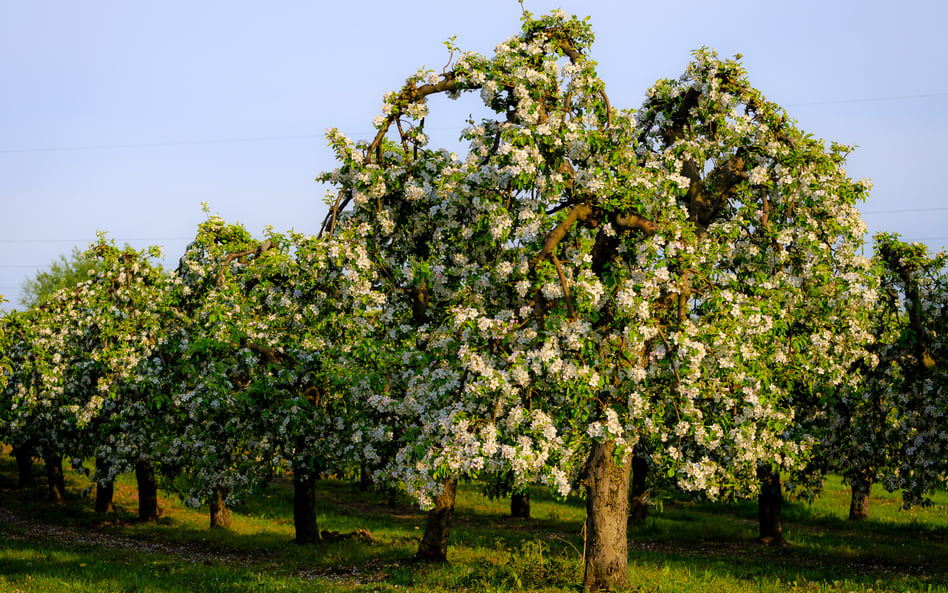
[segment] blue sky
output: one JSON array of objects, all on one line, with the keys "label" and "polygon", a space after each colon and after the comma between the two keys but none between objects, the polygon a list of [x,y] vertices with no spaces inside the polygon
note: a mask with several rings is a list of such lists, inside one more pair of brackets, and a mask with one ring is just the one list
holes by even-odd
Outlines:
[{"label": "blue sky", "polygon": [[[327,2],[280,0],[275,2],[167,0],[160,2],[33,0],[0,3],[0,293],[17,307],[20,283],[59,255],[94,240],[97,229],[138,248],[155,243],[165,246],[165,265],[172,268],[203,217],[200,204],[258,235],[265,226],[315,233],[325,213],[324,189],[313,178],[335,165],[322,135],[331,125],[358,139],[369,136],[384,93],[398,88],[421,65],[439,70],[448,58],[442,42],[454,35],[462,48],[489,54],[497,43],[519,31],[520,5],[514,0],[455,2],[420,0]],[[590,18],[598,40],[592,51],[613,105],[634,109],[655,79],[680,75],[693,49],[707,45],[726,57],[741,52],[753,83],[815,136],[858,146],[847,167],[852,178],[870,177],[875,187],[863,210],[871,232],[888,229],[941,250],[948,242],[948,206],[943,175],[948,137],[948,38],[943,31],[948,5],[942,1],[810,0],[666,0],[660,3],[593,0],[548,3],[525,0],[525,8],[539,14],[558,8]],[[467,114],[479,110],[476,97],[454,103],[432,103],[433,140],[451,145]]]}]

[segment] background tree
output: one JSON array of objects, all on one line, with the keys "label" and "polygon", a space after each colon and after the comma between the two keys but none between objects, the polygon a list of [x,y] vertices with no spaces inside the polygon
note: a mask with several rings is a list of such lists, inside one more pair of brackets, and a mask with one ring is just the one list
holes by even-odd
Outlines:
[{"label": "background tree", "polygon": [[297,234],[283,235],[267,230],[265,240],[255,240],[241,227],[212,216],[199,229],[198,235],[181,260],[179,295],[182,311],[186,312],[188,330],[177,365],[183,378],[174,401],[185,421],[183,434],[174,442],[189,478],[193,501],[215,497],[224,490],[233,498],[263,483],[276,472],[291,470],[294,482],[296,543],[312,543],[320,538],[315,511],[315,481],[321,473],[342,473],[361,464],[363,456],[372,452],[360,445],[365,421],[357,429],[347,385],[361,381],[364,367],[352,365],[351,334],[365,324],[359,309],[344,311],[338,292],[345,289],[344,270],[349,263],[345,245]]},{"label": "background tree", "polygon": [[28,309],[42,302],[48,296],[60,289],[71,287],[88,279],[90,270],[94,269],[96,264],[95,260],[84,257],[84,252],[76,246],[68,257],[64,253],[49,264],[48,268],[37,272],[35,276],[25,280],[21,286],[21,304]]},{"label": "background tree", "polygon": [[[844,471],[866,466],[864,459],[874,460],[870,447],[893,452],[883,467],[876,466],[873,473],[865,472],[872,478],[882,473],[883,484],[889,491],[902,490],[905,504],[927,504],[929,494],[934,488],[945,486],[948,473],[948,428],[948,374],[945,369],[948,346],[945,335],[948,330],[948,256],[944,253],[930,254],[924,244],[902,242],[897,235],[884,233],[876,236],[876,255],[882,268],[882,284],[886,297],[878,317],[879,333],[889,331],[889,338],[878,351],[878,366],[863,389],[853,394],[853,398],[870,411],[856,417],[855,422],[859,427],[874,421],[884,433],[857,445],[845,459]],[[864,499],[861,507],[868,509],[868,484],[850,478],[856,504],[857,494]]]},{"label": "background tree", "polygon": [[158,516],[157,484],[154,475],[157,435],[167,428],[169,417],[167,411],[168,395],[154,388],[155,381],[149,377],[149,360],[158,355],[158,348],[169,328],[176,320],[169,303],[170,280],[156,260],[161,257],[160,248],[154,247],[140,251],[127,247],[120,249],[103,237],[84,254],[94,267],[84,297],[87,322],[95,337],[85,352],[98,371],[94,383],[94,393],[82,401],[77,421],[89,436],[91,453],[97,461],[93,478],[97,485],[96,511],[105,512],[111,508],[112,485],[118,474],[135,470],[139,487],[139,515],[142,520],[156,520]]},{"label": "background tree", "polygon": [[[62,255],[57,259],[52,261],[47,269],[37,272],[36,276],[25,280],[21,289],[21,302],[25,310],[35,308],[52,295],[62,290],[67,290],[88,279],[90,270],[95,266],[92,261],[85,258],[79,249],[75,248],[69,257]],[[13,453],[17,460],[21,486],[32,484],[32,459],[35,453],[35,443],[28,439],[13,445]],[[15,338],[8,346],[14,350],[18,350],[21,364],[30,356],[28,349],[22,349],[27,345],[23,341],[26,337],[25,328],[21,328],[25,331],[13,331]],[[14,311],[10,318],[15,325],[26,320],[21,314]],[[20,378],[25,377],[24,373],[28,373],[36,367],[28,363],[21,369]]]},{"label": "background tree", "polygon": [[[522,33],[498,45],[493,58],[463,52],[441,73],[422,71],[410,77],[402,89],[386,96],[373,141],[354,143],[334,129],[328,134],[341,167],[320,177],[340,188],[323,233],[351,232],[366,255],[349,271],[379,295],[386,346],[395,353],[386,359],[387,392],[370,401],[402,421],[391,429],[399,448],[387,469],[427,508],[449,498],[458,477],[511,472],[516,486],[540,479],[565,495],[578,480],[586,489],[587,511],[584,586],[589,590],[622,588],[628,584],[626,529],[630,456],[637,442],[647,443],[653,468],[676,478],[680,488],[709,495],[757,492],[759,465],[791,470],[804,461],[807,445],[784,438],[793,421],[791,359],[794,373],[821,374],[830,384],[842,383],[865,333],[858,319],[845,319],[852,303],[870,303],[874,296],[861,279],[869,263],[855,253],[866,230],[854,205],[866,189],[844,175],[845,146],[825,146],[797,129],[783,111],[751,87],[740,64],[701,49],[680,79],[658,81],[638,113],[613,108],[587,54],[594,36],[586,23],[557,12],[539,19],[525,15]],[[455,97],[476,90],[494,115],[464,129],[470,151],[462,157],[426,146],[427,96],[443,93]]]}]

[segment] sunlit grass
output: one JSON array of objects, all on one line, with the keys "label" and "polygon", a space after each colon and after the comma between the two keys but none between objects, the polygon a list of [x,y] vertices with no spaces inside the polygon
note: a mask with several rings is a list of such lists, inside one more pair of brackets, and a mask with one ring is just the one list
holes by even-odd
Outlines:
[{"label": "sunlit grass", "polygon": [[[508,501],[488,499],[474,483],[461,485],[446,566],[424,566],[410,562],[424,526],[424,515],[404,500],[388,501],[388,497],[343,480],[327,479],[319,484],[318,509],[320,528],[345,534],[362,529],[372,534],[373,542],[355,539],[300,546],[293,544],[292,491],[289,481],[280,479],[234,508],[230,529],[210,529],[207,509],[188,509],[175,494],[162,493],[162,519],[156,524],[138,523],[134,477],[124,475],[116,487],[116,511],[104,517],[93,513],[93,499],[75,494],[91,486],[85,476],[67,473],[69,496],[66,506],[46,505],[41,466],[37,467],[38,486],[28,491],[15,491],[15,468],[6,454],[0,462],[0,508],[47,525],[66,525],[73,534],[72,539],[33,533],[26,523],[0,524],[0,592],[79,591],[154,591],[419,591],[423,592],[574,591],[582,576],[584,502],[576,497],[562,502],[540,488],[531,492],[532,520],[510,518]],[[824,494],[811,504],[789,498],[784,508],[784,527],[790,545],[777,549],[756,544],[756,506],[753,502],[715,503],[668,499],[640,525],[630,527],[630,563],[633,585],[640,592],[811,592],[948,591],[948,496],[940,492],[933,507],[902,510],[900,497],[874,488],[869,520],[855,524],[847,520],[849,492],[837,479],[831,479]],[[83,533],[136,545],[120,546],[80,541]]]}]

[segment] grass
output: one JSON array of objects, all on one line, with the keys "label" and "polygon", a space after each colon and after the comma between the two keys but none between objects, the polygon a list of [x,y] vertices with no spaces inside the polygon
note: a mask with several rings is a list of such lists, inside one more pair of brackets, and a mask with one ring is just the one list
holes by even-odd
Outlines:
[{"label": "grass", "polygon": [[[93,499],[72,494],[63,507],[45,503],[45,484],[38,472],[36,489],[15,490],[15,466],[6,454],[0,462],[0,582],[0,592],[174,592],[379,591],[460,592],[526,591],[575,592],[581,579],[583,502],[575,498],[560,502],[541,489],[531,492],[532,520],[510,519],[506,501],[489,500],[471,483],[460,488],[447,565],[429,566],[410,563],[424,525],[424,515],[402,500],[391,506],[385,498],[343,480],[325,480],[319,484],[320,527],[345,534],[363,529],[372,534],[373,541],[353,539],[302,546],[293,545],[292,492],[288,483],[278,482],[234,509],[231,529],[209,529],[206,509],[188,509],[173,495],[162,497],[162,519],[154,525],[135,521],[136,497],[133,478],[125,476],[116,487],[117,510],[104,518],[92,512]],[[869,521],[847,522],[848,492],[837,480],[831,480],[824,494],[813,503],[787,501],[783,521],[789,545],[777,549],[756,544],[756,506],[753,502],[719,503],[668,500],[641,525],[629,527],[632,588],[642,592],[819,592],[948,591],[948,496],[941,492],[933,507],[903,511],[897,496],[874,489]],[[90,486],[84,475],[67,474],[69,493],[76,493]]]}]

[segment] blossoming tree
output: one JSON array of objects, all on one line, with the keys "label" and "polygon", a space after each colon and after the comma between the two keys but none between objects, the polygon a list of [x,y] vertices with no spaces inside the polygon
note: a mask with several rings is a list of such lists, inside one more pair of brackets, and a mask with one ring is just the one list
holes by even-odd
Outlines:
[{"label": "blossoming tree", "polygon": [[856,520],[868,518],[870,489],[873,483],[880,483],[890,491],[902,490],[905,505],[924,504],[931,490],[945,484],[948,432],[945,427],[948,406],[944,360],[947,353],[944,338],[946,331],[945,311],[948,304],[947,256],[943,253],[931,255],[923,244],[903,242],[897,235],[884,233],[876,236],[875,257],[883,296],[873,311],[872,329],[876,337],[873,349],[873,366],[863,373],[863,379],[855,389],[848,390],[837,408],[826,415],[832,425],[823,444],[832,452],[832,468],[844,476],[851,488],[850,518]]},{"label": "blossoming tree", "polygon": [[112,486],[119,473],[134,471],[139,486],[139,515],[142,520],[156,520],[159,514],[155,465],[159,462],[156,446],[160,435],[171,429],[171,418],[168,413],[168,394],[156,388],[152,359],[160,356],[159,348],[169,330],[177,321],[175,311],[169,306],[170,278],[156,261],[162,253],[156,246],[141,251],[128,247],[120,249],[102,235],[84,254],[90,266],[89,280],[76,286],[82,290],[83,321],[89,328],[91,341],[85,353],[96,372],[89,394],[73,403],[76,422],[87,434],[89,452],[97,461],[93,478],[97,485],[96,510],[104,513],[111,508]]},{"label": "blossoming tree", "polygon": [[352,332],[360,328],[362,315],[357,311],[341,312],[344,300],[336,294],[345,288],[346,247],[295,233],[284,235],[268,231],[265,240],[256,240],[242,227],[210,215],[187,250],[178,269],[177,301],[188,319],[176,362],[172,365],[181,383],[173,388],[175,405],[183,421],[169,448],[169,462],[177,464],[188,476],[192,503],[210,499],[212,510],[224,508],[225,498],[234,499],[266,481],[275,472],[290,470],[294,480],[294,513],[297,543],[310,543],[320,538],[315,512],[315,480],[321,472],[344,472],[348,467],[357,466],[363,453],[344,388],[357,369],[348,364]]},{"label": "blossoming tree", "polygon": [[[145,463],[152,450],[154,425],[160,422],[160,396],[141,390],[141,365],[153,351],[168,309],[164,306],[165,277],[160,268],[149,261],[157,251],[139,252],[129,248],[120,250],[102,237],[81,256],[88,271],[85,280],[49,293],[19,317],[16,347],[12,350],[19,362],[11,389],[11,420],[5,429],[18,448],[39,448],[43,453],[51,476],[51,496],[61,497],[60,461],[56,458],[68,454],[78,468],[86,457],[96,457],[97,510],[106,511],[111,507],[112,483],[117,474]],[[157,519],[157,492],[152,481],[139,497],[141,515],[146,519]]]},{"label": "blossoming tree", "polygon": [[81,401],[88,392],[96,374],[95,365],[85,354],[90,345],[92,335],[85,321],[81,286],[58,289],[28,311],[11,314],[8,327],[11,331],[9,354],[14,363],[14,369],[3,391],[7,406],[3,425],[4,439],[17,450],[22,484],[26,484],[32,456],[36,454],[43,458],[47,475],[50,500],[63,503],[65,492],[63,465],[64,455],[81,454],[88,442],[75,417],[76,401]]},{"label": "blossoming tree", "polygon": [[[341,167],[321,177],[339,188],[323,233],[355,232],[368,261],[354,269],[382,297],[388,347],[400,353],[387,371],[389,391],[371,396],[374,406],[394,417],[412,419],[386,469],[427,507],[450,493],[453,478],[510,471],[518,485],[539,479],[565,495],[578,480],[586,490],[587,510],[584,586],[589,590],[620,588],[628,583],[626,513],[630,455],[638,441],[649,441],[654,465],[677,478],[681,487],[715,496],[728,491],[754,491],[759,463],[794,468],[806,448],[782,436],[793,421],[787,368],[844,382],[851,357],[846,343],[864,329],[839,317],[836,300],[872,300],[859,278],[867,263],[855,253],[865,228],[854,205],[866,188],[844,175],[845,148],[813,140],[749,84],[739,63],[700,49],[680,79],[658,81],[637,112],[613,107],[588,55],[594,34],[586,23],[556,11],[539,19],[526,14],[522,33],[499,44],[492,58],[463,52],[443,72],[420,71],[386,98],[372,141],[352,142],[336,129],[328,133]],[[463,157],[427,146],[428,96],[439,94],[456,97],[475,91],[495,116],[471,122],[461,136],[470,146]]]}]

